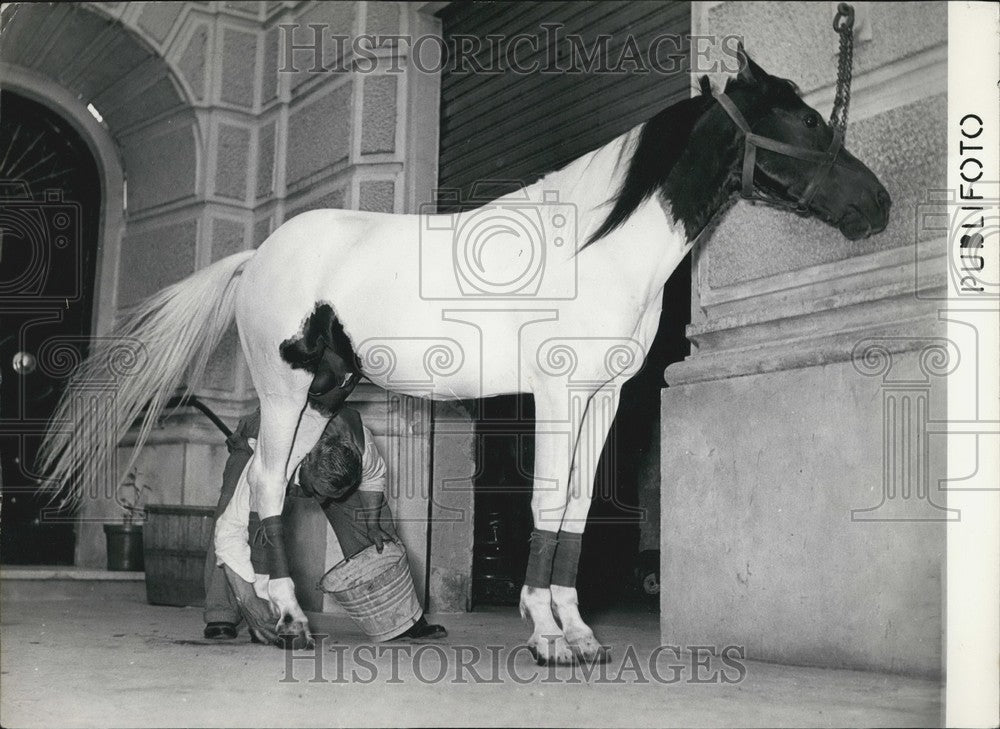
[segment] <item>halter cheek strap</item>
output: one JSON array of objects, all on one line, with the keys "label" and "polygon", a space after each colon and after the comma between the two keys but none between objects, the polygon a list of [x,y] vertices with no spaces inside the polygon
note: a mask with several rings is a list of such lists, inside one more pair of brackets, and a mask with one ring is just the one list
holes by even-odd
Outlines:
[{"label": "halter cheek strap", "polygon": [[[826,152],[821,152],[767,138],[753,133],[745,118],[730,98],[725,93],[719,93],[714,97],[744,135],[745,144],[741,178],[741,196],[745,199],[761,201],[774,206],[791,208],[799,212],[806,212],[808,207],[820,186],[836,163],[843,145],[843,132],[835,128],[832,142]],[[756,167],[756,151],[758,147],[769,151],[818,164],[817,170],[801,195],[794,201],[785,200],[754,189],[754,174]]]}]

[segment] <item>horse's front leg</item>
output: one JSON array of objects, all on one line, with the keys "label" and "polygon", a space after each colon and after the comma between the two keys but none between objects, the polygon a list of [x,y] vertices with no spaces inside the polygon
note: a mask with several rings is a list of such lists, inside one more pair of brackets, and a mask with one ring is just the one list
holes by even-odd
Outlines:
[{"label": "horse's front leg", "polygon": [[267,597],[279,616],[275,628],[278,637],[278,643],[287,648],[307,648],[310,644],[307,618],[296,600],[294,583],[290,576],[285,546],[286,542],[281,517],[285,488],[280,471],[264,468],[264,458],[255,458],[249,475],[252,492],[256,498],[256,508],[262,522],[257,534],[251,535],[252,539],[263,541],[269,578],[266,582]]},{"label": "horse's front leg", "polygon": [[311,645],[308,621],[295,596],[295,586],[291,577],[286,549],[287,542],[281,518],[288,481],[298,464],[317,441],[328,418],[307,407],[302,411],[290,408],[285,403],[273,408],[262,398],[261,428],[256,457],[252,462],[249,475],[253,504],[261,519],[260,534],[252,537],[263,541],[269,577],[266,595],[279,614],[275,628],[281,645],[287,648],[305,648]]},{"label": "horse's front leg", "polygon": [[577,590],[575,586],[582,539],[593,494],[595,476],[605,442],[619,404],[620,385],[610,382],[591,397],[584,416],[574,454],[567,505],[559,533],[551,581],[551,594],[554,614],[562,628],[567,644],[575,656],[586,662],[603,662],[609,659],[609,651],[597,641],[592,630],[583,620],[579,612]]},{"label": "horse's front leg", "polygon": [[550,389],[535,392],[535,452],[533,482],[532,509],[534,528],[532,532],[528,565],[519,607],[522,617],[530,620],[533,631],[527,643],[539,664],[572,664],[574,656],[553,613],[551,585],[553,562],[558,546],[559,533],[566,507],[573,448],[582,418],[582,410],[570,408],[569,394],[561,382]]}]

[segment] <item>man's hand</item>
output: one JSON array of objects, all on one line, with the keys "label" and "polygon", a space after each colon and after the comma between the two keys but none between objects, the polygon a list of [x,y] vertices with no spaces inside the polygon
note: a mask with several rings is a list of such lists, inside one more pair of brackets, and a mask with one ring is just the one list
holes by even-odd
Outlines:
[{"label": "man's hand", "polygon": [[269,602],[268,590],[269,580],[269,576],[267,575],[256,573],[255,576],[255,581],[253,584],[254,591],[258,597],[267,602]]},{"label": "man's hand", "polygon": [[274,628],[277,617],[268,601],[261,599],[256,593],[253,584],[246,581],[230,569],[227,565],[223,565],[227,580],[232,590],[242,616],[246,622],[251,633],[262,642],[270,644],[278,644],[278,636]]},{"label": "man's hand", "polygon": [[[369,539],[375,544],[378,554],[383,551],[385,541],[397,541],[395,529],[391,522],[391,515],[384,524],[380,521],[385,503],[384,493],[380,491],[357,491],[358,496],[361,503],[361,507],[355,517],[361,521]],[[389,515],[389,509],[384,509],[385,514]]]}]

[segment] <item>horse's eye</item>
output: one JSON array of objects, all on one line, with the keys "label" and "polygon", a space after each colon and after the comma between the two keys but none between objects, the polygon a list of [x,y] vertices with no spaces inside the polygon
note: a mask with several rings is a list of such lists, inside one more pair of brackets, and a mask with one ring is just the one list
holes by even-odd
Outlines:
[{"label": "horse's eye", "polygon": [[806,115],[803,119],[804,124],[809,128],[813,128],[817,126],[819,122],[818,115],[811,113]]}]

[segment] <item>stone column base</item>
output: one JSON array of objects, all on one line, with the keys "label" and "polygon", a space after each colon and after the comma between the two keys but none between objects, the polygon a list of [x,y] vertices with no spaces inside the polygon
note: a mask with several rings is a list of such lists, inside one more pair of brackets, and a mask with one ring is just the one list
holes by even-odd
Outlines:
[{"label": "stone column base", "polygon": [[[662,395],[661,630],[665,645],[744,646],[748,658],[795,664],[841,667],[939,676],[942,657],[942,576],[945,554],[945,500],[936,483],[945,476],[944,439],[933,438],[911,420],[905,431],[901,417],[885,417],[886,384],[846,362],[669,387]],[[929,418],[944,417],[944,378],[922,376],[917,353],[894,354],[894,372],[911,383],[923,380],[923,406]],[[892,521],[874,521],[880,512]]]}]

